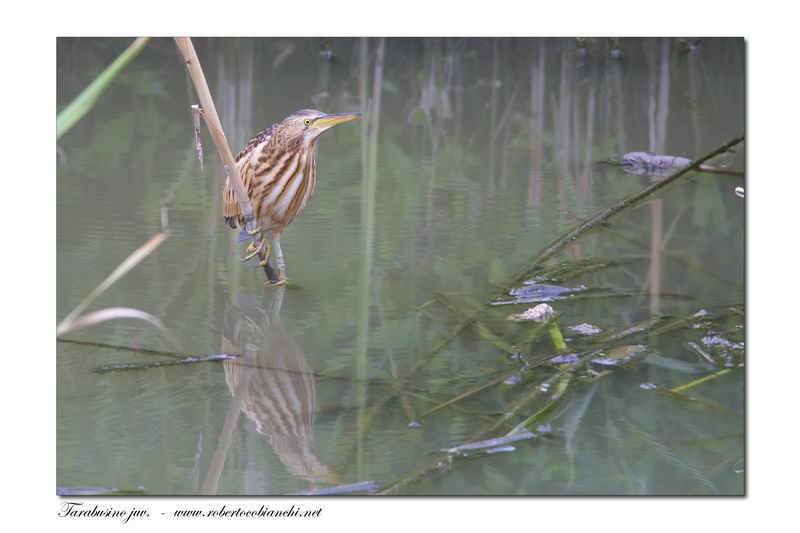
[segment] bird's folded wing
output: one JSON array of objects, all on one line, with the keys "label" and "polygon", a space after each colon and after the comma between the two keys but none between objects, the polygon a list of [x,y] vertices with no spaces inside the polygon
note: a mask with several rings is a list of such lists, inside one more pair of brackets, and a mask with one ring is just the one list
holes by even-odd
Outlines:
[{"label": "bird's folded wing", "polygon": [[[253,171],[251,161],[253,154],[269,140],[274,132],[276,125],[274,124],[266,128],[255,137],[249,141],[235,157],[236,165],[249,197],[251,194],[251,188],[254,180],[252,175]],[[241,212],[239,206],[234,190],[230,183],[230,178],[226,178],[223,194],[223,208],[225,221],[234,229],[237,224],[243,227],[243,221],[240,220],[241,216]]]},{"label": "bird's folded wing", "polygon": [[[223,209],[225,221],[234,229],[237,225],[244,226],[241,220],[241,212],[238,200],[237,200],[234,188],[230,182],[230,177],[226,177],[223,195]],[[243,157],[237,161],[236,166],[240,176],[244,184],[247,195],[251,194],[251,187],[253,182],[252,175],[253,171],[249,157]]]}]

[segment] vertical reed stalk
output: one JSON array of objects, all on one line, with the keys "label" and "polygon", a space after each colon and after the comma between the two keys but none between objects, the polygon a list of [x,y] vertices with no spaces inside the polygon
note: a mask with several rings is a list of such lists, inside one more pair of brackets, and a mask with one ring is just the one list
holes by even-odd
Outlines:
[{"label": "vertical reed stalk", "polygon": [[[245,220],[246,229],[251,235],[253,246],[260,250],[259,257],[263,262],[267,258],[262,247],[262,235],[256,231],[257,223],[253,209],[226,138],[198,57],[190,37],[176,37],[175,41],[185,61],[202,107],[202,114],[217,149],[223,161],[226,174],[233,188]],[[264,268],[266,275],[271,282],[278,281],[271,264],[267,263]]]}]

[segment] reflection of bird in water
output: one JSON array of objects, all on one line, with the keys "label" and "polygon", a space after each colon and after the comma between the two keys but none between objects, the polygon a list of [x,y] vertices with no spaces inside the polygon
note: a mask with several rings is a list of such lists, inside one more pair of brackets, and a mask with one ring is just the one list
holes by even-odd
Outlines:
[{"label": "reflection of bird in water", "polygon": [[[286,282],[285,264],[280,242],[281,234],[300,212],[314,191],[316,182],[316,144],[319,136],[325,131],[336,125],[357,119],[361,113],[326,114],[319,111],[306,109],[295,112],[282,121],[263,130],[244,147],[236,157],[236,164],[251,202],[259,225],[258,231],[272,231],[279,282]],[[225,220],[232,228],[245,226],[244,219],[233,189],[227,179],[223,194]],[[245,259],[255,257],[261,251],[251,243]],[[269,246],[267,240],[263,238],[261,246]],[[265,256],[270,255],[267,247]]]},{"label": "reflection of bird in water", "polygon": [[338,482],[338,476],[319,460],[313,449],[313,426],[316,409],[315,400],[315,382],[312,368],[302,349],[286,330],[281,322],[280,313],[284,289],[280,288],[266,294],[260,307],[245,296],[240,297],[241,309],[226,304],[222,344],[222,352],[244,354],[241,358],[224,361],[226,381],[231,392],[235,396],[240,378],[248,381],[242,395],[241,410],[255,425],[258,432],[268,437],[275,453],[292,474],[303,478],[314,485],[330,485]]}]

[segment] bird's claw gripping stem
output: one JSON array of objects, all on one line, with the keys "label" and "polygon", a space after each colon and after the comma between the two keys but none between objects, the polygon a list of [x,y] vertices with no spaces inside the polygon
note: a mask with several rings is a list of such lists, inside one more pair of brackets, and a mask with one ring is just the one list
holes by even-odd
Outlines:
[{"label": "bird's claw gripping stem", "polygon": [[264,251],[265,261],[269,254],[269,245],[267,239],[263,238],[260,242],[258,246],[255,246],[253,242],[250,243],[245,251],[246,255],[240,261],[247,261],[260,254],[262,250]]}]

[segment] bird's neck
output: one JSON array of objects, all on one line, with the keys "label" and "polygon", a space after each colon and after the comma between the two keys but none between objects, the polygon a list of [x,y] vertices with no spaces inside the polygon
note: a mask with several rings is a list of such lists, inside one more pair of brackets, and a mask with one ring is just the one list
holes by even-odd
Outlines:
[{"label": "bird's neck", "polygon": [[310,138],[303,138],[302,143],[305,149],[307,149],[313,157],[316,147],[317,137],[312,137]]}]

